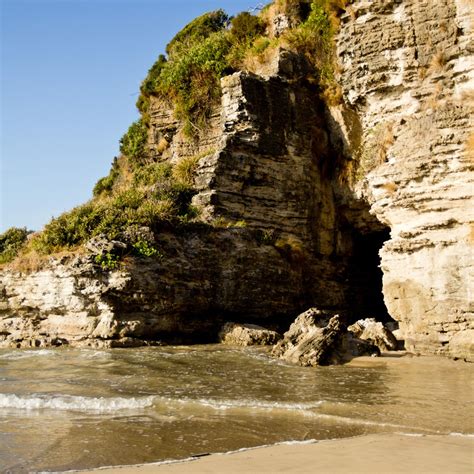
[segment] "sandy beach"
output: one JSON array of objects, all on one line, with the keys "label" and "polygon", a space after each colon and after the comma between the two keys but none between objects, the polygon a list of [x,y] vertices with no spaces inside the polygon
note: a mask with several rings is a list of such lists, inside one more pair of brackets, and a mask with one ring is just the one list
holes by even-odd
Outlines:
[{"label": "sandy beach", "polygon": [[227,454],[217,454],[170,464],[154,464],[105,468],[85,472],[98,472],[124,474],[205,474],[238,473],[242,474],[269,473],[290,473],[294,474],[327,473],[335,474],[344,473],[382,473],[386,474],[405,473],[431,473],[474,473],[474,438],[458,436],[412,436],[400,434],[384,434],[363,436],[349,439],[323,441],[307,444],[284,444],[268,447],[258,448]]}]

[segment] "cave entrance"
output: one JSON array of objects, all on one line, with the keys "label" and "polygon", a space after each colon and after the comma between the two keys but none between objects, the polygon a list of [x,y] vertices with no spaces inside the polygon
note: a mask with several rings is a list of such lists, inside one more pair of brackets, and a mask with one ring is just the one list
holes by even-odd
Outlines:
[{"label": "cave entrance", "polygon": [[389,314],[384,301],[382,287],[382,281],[383,273],[380,267],[380,259],[379,252],[383,245],[390,237],[390,231],[388,227],[377,226],[376,230],[362,232],[354,229],[352,231],[352,251],[349,260],[349,290],[348,298],[350,317],[354,323],[358,319],[370,317],[385,323],[394,321]]}]

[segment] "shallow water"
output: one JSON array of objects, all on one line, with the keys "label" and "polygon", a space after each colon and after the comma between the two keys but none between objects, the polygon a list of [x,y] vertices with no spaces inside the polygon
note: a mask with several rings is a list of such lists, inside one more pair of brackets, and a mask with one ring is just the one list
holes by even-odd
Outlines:
[{"label": "shallow water", "polygon": [[474,433],[473,409],[473,365],[433,359],[405,358],[397,360],[378,359],[367,364],[313,369],[291,366],[269,357],[260,349],[234,349],[223,346],[202,346],[104,350],[57,349],[53,350],[0,350],[0,471],[23,472],[78,469],[108,465],[131,464],[182,458],[201,453],[226,451],[289,440],[326,439],[382,432],[458,434],[468,435]]}]

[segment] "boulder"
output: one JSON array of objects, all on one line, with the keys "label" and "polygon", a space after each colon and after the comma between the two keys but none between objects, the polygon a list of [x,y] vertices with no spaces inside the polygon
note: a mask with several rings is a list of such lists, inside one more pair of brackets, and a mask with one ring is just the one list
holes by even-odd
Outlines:
[{"label": "boulder", "polygon": [[398,346],[398,342],[393,333],[380,322],[377,322],[373,317],[360,320],[348,327],[348,331],[352,333],[354,337],[366,341],[370,341],[382,351],[392,350],[396,350]]},{"label": "boulder", "polygon": [[273,348],[272,354],[284,360],[304,366],[315,366],[327,364],[331,357],[333,351],[344,332],[345,328],[340,319],[339,315],[325,311],[322,311],[315,308],[311,308],[297,317],[289,329],[284,335],[283,339]]},{"label": "boulder", "polygon": [[370,341],[356,337],[352,332],[347,331],[340,315],[330,311],[323,311],[315,308],[311,308],[298,316],[289,329],[284,335],[283,339],[276,344],[272,351],[273,355],[289,362],[305,366],[313,366],[335,364],[340,364],[348,361],[355,357],[368,355],[373,356],[380,356],[380,350]]},{"label": "boulder", "polygon": [[267,329],[261,326],[250,324],[242,324],[231,322],[226,322],[219,333],[219,341],[224,344],[244,346],[259,345],[273,345],[283,337],[278,332]]}]

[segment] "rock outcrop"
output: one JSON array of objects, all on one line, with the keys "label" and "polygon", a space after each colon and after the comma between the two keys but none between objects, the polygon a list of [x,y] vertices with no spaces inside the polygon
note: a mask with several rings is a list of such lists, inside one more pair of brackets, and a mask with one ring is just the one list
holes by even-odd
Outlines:
[{"label": "rock outcrop", "polygon": [[274,345],[283,337],[277,332],[258,325],[250,324],[240,324],[231,322],[227,322],[221,329],[219,333],[219,341],[224,344],[242,346],[265,345]]},{"label": "rock outcrop", "polygon": [[398,342],[393,333],[380,322],[375,321],[373,318],[365,318],[367,319],[360,320],[348,327],[348,331],[352,333],[357,338],[369,341],[379,348],[382,351],[398,350]]},{"label": "rock outcrop", "polygon": [[332,312],[319,310],[312,308],[299,315],[284,335],[282,340],[275,345],[271,354],[289,362],[303,366],[313,366],[344,363],[355,357],[366,355],[379,355],[381,351],[370,341],[359,338],[347,329],[340,315]]},{"label": "rock outcrop", "polygon": [[472,360],[474,347],[473,280],[474,257],[473,246],[474,205],[473,192],[473,115],[474,94],[473,21],[472,2],[461,0],[436,1],[391,0],[383,2],[354,1],[343,18],[338,41],[338,58],[342,67],[340,78],[346,106],[332,112],[348,159],[347,166],[355,176],[354,194],[363,201],[370,203],[370,213],[390,228],[390,236],[381,249],[384,300],[390,315],[398,322],[407,349],[448,355]]},{"label": "rock outcrop", "polygon": [[[327,107],[316,84],[306,79],[305,58],[280,48],[257,75],[242,71],[222,78],[222,104],[213,110],[206,130],[199,130],[195,141],[186,139],[171,107],[160,99],[151,97],[148,142],[150,160],[177,163],[189,157],[200,157],[194,177],[193,205],[200,209],[201,223],[151,236],[161,258],[125,258],[120,269],[102,269],[90,256],[121,245],[97,240],[88,244],[90,253],[73,259],[52,259],[42,270],[27,272],[5,268],[0,271],[0,344],[17,346],[59,344],[110,346],[148,343],[216,340],[220,326],[228,320],[284,328],[304,309],[313,306],[345,315],[347,324],[370,314],[380,320],[396,319],[407,350],[474,360],[473,270],[474,266],[473,135],[474,60],[471,5],[467,0],[389,0],[382,2],[354,0],[342,15],[337,39],[338,78],[345,103]],[[337,318],[314,331],[338,339],[343,327]],[[303,362],[310,365],[328,358],[324,352],[314,352]],[[345,350],[355,352],[360,339],[345,335]],[[282,16],[272,25],[276,35],[289,25]],[[292,359],[305,359],[297,350]],[[389,349],[394,341],[383,342]]]},{"label": "rock outcrop", "polygon": [[30,273],[14,271],[3,272],[0,289],[0,345],[22,347],[67,344],[78,346],[114,347],[144,344],[158,341],[182,343],[216,341],[218,331],[229,315],[245,317],[247,321],[270,321],[275,325],[287,325],[287,315],[293,313],[298,306],[303,284],[299,267],[294,267],[274,246],[259,244],[248,229],[224,229],[213,231],[198,228],[181,236],[170,233],[161,233],[157,241],[162,257],[158,259],[132,259],[121,268],[105,272],[91,257],[84,256],[73,259],[52,260],[44,269]]}]

